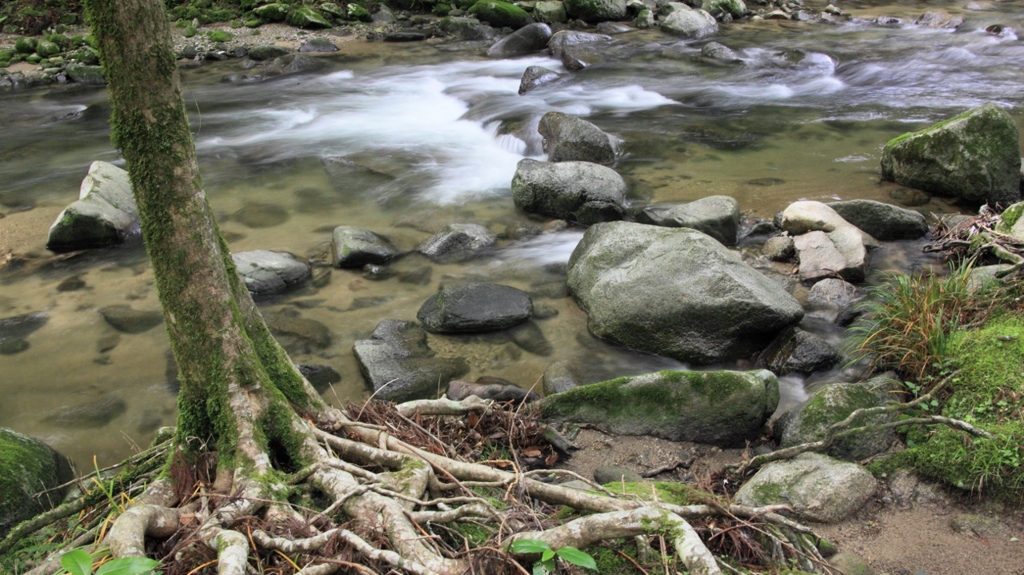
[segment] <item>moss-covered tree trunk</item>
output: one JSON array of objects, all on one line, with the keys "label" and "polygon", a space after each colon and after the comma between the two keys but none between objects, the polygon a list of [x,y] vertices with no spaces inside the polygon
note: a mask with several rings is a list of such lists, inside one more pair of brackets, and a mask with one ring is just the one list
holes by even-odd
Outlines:
[{"label": "moss-covered tree trunk", "polygon": [[287,458],[298,458],[298,441],[290,423],[294,413],[289,403],[300,409],[317,409],[319,400],[271,336],[234,267],[203,192],[164,5],[160,0],[88,0],[85,7],[100,47],[113,110],[112,123],[113,141],[125,158],[141,217],[143,237],[149,254],[181,383],[177,436],[178,453],[189,454],[205,448],[220,454],[219,472],[244,469],[254,475],[270,471],[267,452]]}]

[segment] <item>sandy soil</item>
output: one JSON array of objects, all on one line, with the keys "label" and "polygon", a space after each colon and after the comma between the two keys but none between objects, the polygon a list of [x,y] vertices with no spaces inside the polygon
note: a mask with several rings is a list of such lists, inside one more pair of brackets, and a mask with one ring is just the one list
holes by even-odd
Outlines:
[{"label": "sandy soil", "polygon": [[[968,500],[906,475],[890,482],[883,480],[874,499],[852,518],[835,525],[812,524],[819,534],[835,543],[840,551],[856,554],[868,561],[878,575],[1024,575],[1024,525],[1020,511],[1006,509],[999,505]],[[642,475],[652,470],[682,462],[691,462],[689,468],[679,468],[658,475],[652,480],[694,482],[727,464],[738,461],[742,455],[742,450],[725,450],[683,442],[674,442],[648,437],[616,437],[593,430],[583,429],[573,443],[582,448],[560,466],[590,479],[596,467],[613,465],[633,470]],[[979,533],[956,527],[958,518],[963,515],[982,515],[992,521]]]}]

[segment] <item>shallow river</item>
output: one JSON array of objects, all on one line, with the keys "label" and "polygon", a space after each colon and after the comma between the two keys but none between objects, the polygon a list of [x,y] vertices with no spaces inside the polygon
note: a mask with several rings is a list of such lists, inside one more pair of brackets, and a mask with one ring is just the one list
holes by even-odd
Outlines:
[{"label": "shallow river", "polygon": [[[449,222],[478,222],[500,233],[510,224],[534,221],[513,207],[509,185],[518,160],[542,154],[534,128],[541,115],[553,109],[582,116],[621,139],[622,158],[614,167],[632,180],[637,195],[657,201],[690,200],[714,194],[732,195],[747,215],[769,217],[795,199],[891,199],[898,186],[880,181],[880,149],[888,139],[987,102],[1002,104],[1024,127],[1024,41],[1024,2],[982,2],[992,10],[962,12],[967,21],[958,31],[914,27],[908,22],[939,2],[894,6],[861,2],[848,9],[866,19],[845,24],[756,22],[727,25],[714,39],[742,53],[744,66],[716,66],[697,59],[702,42],[686,42],[652,31],[621,34],[586,68],[520,97],[516,92],[525,67],[539,65],[565,72],[558,62],[543,56],[488,61],[474,53],[441,51],[434,45],[366,45],[329,58],[329,71],[244,85],[219,82],[240,65],[234,60],[184,72],[206,191],[233,250],[274,249],[311,257],[322,253],[336,224],[358,225],[386,235],[408,250]],[[0,318],[43,311],[48,321],[26,338],[28,349],[0,357],[0,424],[44,439],[85,467],[114,462],[149,440],[157,426],[173,424],[176,398],[168,380],[167,337],[159,327],[139,334],[118,334],[96,310],[121,303],[145,310],[160,309],[144,253],[138,246],[104,250],[66,259],[51,259],[44,247],[48,227],[61,208],[77,198],[78,185],[92,160],[119,161],[107,138],[109,109],[104,91],[62,89],[0,95],[0,257],[13,250],[29,263],[0,272]],[[591,380],[681,365],[674,361],[620,351],[587,334],[585,316],[564,292],[564,264],[583,231],[570,229],[522,242],[505,242],[489,256],[457,265],[436,265],[414,255],[393,264],[399,271],[431,271],[422,282],[369,281],[357,271],[333,270],[326,287],[304,289],[260,304],[266,314],[286,310],[326,324],[332,336],[328,347],[293,346],[295,361],[331,365],[343,378],[323,394],[336,404],[368,395],[351,348],[384,318],[414,319],[418,307],[443,283],[479,279],[523,287],[559,315],[536,322],[554,350],[549,356],[526,352],[502,336],[430,337],[439,354],[465,357],[472,368],[469,379],[488,374],[533,387],[551,362],[565,358],[583,364]],[[920,243],[890,244],[874,261],[875,271],[930,265],[920,254]],[[915,208],[927,213],[971,209],[935,198]],[[880,14],[904,17],[903,26],[879,26],[869,21]],[[800,398],[803,382],[791,379],[786,386],[789,402]],[[810,327],[836,341],[841,335],[816,323]],[[1001,35],[984,31],[992,23],[1005,26]],[[756,261],[756,248],[747,248],[749,261]]]}]

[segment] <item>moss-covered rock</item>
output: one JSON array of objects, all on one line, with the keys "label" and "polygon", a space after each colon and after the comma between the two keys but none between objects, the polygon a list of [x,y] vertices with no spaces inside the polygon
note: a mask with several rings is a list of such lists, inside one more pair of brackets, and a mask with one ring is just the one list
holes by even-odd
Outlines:
[{"label": "moss-covered rock", "polygon": [[747,8],[743,0],[702,0],[701,9],[707,12],[720,20],[726,13],[733,18],[740,18],[747,12]]},{"label": "moss-covered rock", "polygon": [[897,183],[929,192],[962,198],[969,201],[1008,205],[1020,199],[1020,165],[1019,134],[1014,120],[1005,110],[993,104],[988,104],[917,132],[905,134],[891,140],[885,145],[881,161],[883,176]]},{"label": "moss-covered rock", "polygon": [[36,51],[39,56],[43,58],[48,58],[61,53],[61,48],[56,44],[52,42],[43,40],[37,44]]},{"label": "moss-covered rock", "polygon": [[[827,384],[814,392],[806,402],[783,415],[774,425],[781,448],[821,440],[830,426],[843,420],[855,410],[883,405],[892,399],[892,393],[899,385],[893,374],[885,374],[857,383],[837,383]],[[854,461],[864,459],[885,451],[896,438],[893,429],[882,429],[859,434],[839,440],[827,452],[834,457]],[[885,414],[856,420],[852,426],[880,425],[892,422],[896,414]]]},{"label": "moss-covered rock", "polygon": [[588,22],[597,22],[615,20],[624,20],[627,16],[626,0],[563,0],[565,10],[569,17],[581,19]]},{"label": "moss-covered rock", "polygon": [[233,39],[234,35],[229,32],[221,30],[214,30],[208,33],[208,37],[211,42],[227,42]]},{"label": "moss-covered rock", "polygon": [[317,29],[330,28],[331,24],[322,16],[310,8],[305,6],[296,8],[288,13],[286,21],[289,25],[307,29]]},{"label": "moss-covered rock", "polygon": [[283,22],[287,18],[290,8],[287,4],[276,2],[257,7],[253,11],[254,15],[267,22]]},{"label": "moss-covered rock", "polygon": [[35,53],[38,41],[34,38],[24,37],[18,39],[15,44],[15,50],[20,53],[25,54],[30,54]]},{"label": "moss-covered rock", "polygon": [[579,387],[544,398],[541,405],[543,417],[556,420],[591,423],[624,435],[652,435],[678,441],[692,441],[727,446],[742,445],[744,441],[755,438],[777,406],[779,398],[778,381],[771,372],[761,370],[746,372],[724,371],[701,372],[667,371],[617,379]]},{"label": "moss-covered rock", "polygon": [[510,3],[494,0],[480,0],[469,8],[468,12],[484,22],[496,27],[506,27],[517,29],[533,22],[529,14],[517,6]]},{"label": "moss-covered rock", "polygon": [[75,64],[71,64],[66,66],[65,70],[70,80],[84,85],[99,86],[105,85],[106,81],[101,66],[95,65]]},{"label": "moss-covered rock", "polygon": [[93,162],[80,188],[80,199],[61,212],[50,229],[47,244],[48,248],[55,251],[66,251],[110,246],[123,242],[131,235],[139,233],[139,218],[127,172],[106,162]]},{"label": "moss-covered rock", "polygon": [[37,498],[36,494],[64,483],[72,477],[70,466],[65,458],[40,441],[6,428],[0,428],[0,539],[16,524],[48,509],[52,502],[61,500],[62,492],[50,492],[49,497]]}]

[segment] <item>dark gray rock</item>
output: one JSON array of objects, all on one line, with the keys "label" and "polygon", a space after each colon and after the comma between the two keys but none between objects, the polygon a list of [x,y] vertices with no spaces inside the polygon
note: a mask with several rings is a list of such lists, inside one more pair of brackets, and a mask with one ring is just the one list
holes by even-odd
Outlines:
[{"label": "dark gray rock", "polygon": [[324,37],[316,37],[303,42],[299,48],[299,52],[325,53],[338,51],[338,48],[328,39]]},{"label": "dark gray rock", "polygon": [[120,332],[132,334],[143,333],[163,323],[163,315],[161,311],[134,310],[130,305],[114,305],[99,309],[99,312],[106,322]]},{"label": "dark gray rock", "polygon": [[474,283],[465,285],[442,287],[437,294],[426,300],[417,313],[417,317],[428,331],[439,333],[463,333],[497,331],[520,324],[528,320],[532,312],[532,302],[525,292],[505,285],[485,283]]},{"label": "dark gray rock", "polygon": [[920,131],[900,136],[888,142],[883,151],[881,162],[883,176],[897,183],[932,193],[963,198],[969,201],[1008,205],[1020,199],[1020,166],[1019,136],[1015,121],[1005,110],[993,104],[987,104]]},{"label": "dark gray rock", "polygon": [[43,312],[34,312],[0,319],[0,355],[12,355],[27,350],[30,344],[24,339],[48,322],[48,315]]},{"label": "dark gray rock", "polygon": [[766,368],[779,376],[795,373],[808,374],[818,371],[823,371],[833,368],[842,357],[836,347],[821,338],[803,330],[794,327],[790,327],[782,331],[765,350],[759,354],[756,363],[760,367]]},{"label": "dark gray rock", "polygon": [[610,36],[579,31],[567,30],[562,30],[553,34],[548,44],[548,52],[552,57],[561,61],[568,70],[582,70],[586,65],[577,55],[579,49],[586,47],[593,47],[608,43],[612,40]]},{"label": "dark gray rock", "polygon": [[341,375],[331,366],[314,364],[298,364],[297,367],[305,379],[320,393],[326,391],[332,384],[340,382],[342,379]]},{"label": "dark gray rock", "polygon": [[918,212],[885,203],[869,200],[850,200],[846,201],[832,202],[827,204],[847,221],[879,240],[887,241],[896,240],[916,239],[925,236],[929,229],[925,216]]},{"label": "dark gray rock", "polygon": [[423,41],[427,39],[427,34],[423,32],[409,31],[401,31],[399,32],[391,32],[384,35],[383,41],[386,42],[398,43]]},{"label": "dark gray rock", "polygon": [[520,160],[511,184],[514,203],[519,209],[586,225],[604,221],[617,220],[622,218],[628,186],[621,176],[610,168],[587,162],[541,162],[529,159]]},{"label": "dark gray rock", "polygon": [[48,233],[47,248],[57,252],[103,247],[119,244],[140,233],[140,221],[127,172],[106,162],[93,162],[80,187],[79,200],[73,203],[60,213]]},{"label": "dark gray rock", "polygon": [[464,261],[477,256],[483,251],[495,245],[497,237],[483,226],[476,224],[463,224],[457,223],[447,225],[420,245],[418,250],[431,260],[443,263],[454,263]]},{"label": "dark gray rock", "polygon": [[577,18],[592,23],[613,20],[624,20],[627,16],[626,0],[562,0],[569,18]]},{"label": "dark gray rock", "polygon": [[545,49],[552,35],[550,25],[543,23],[534,23],[525,26],[506,36],[491,46],[487,51],[487,56],[495,58],[509,58]]},{"label": "dark gray rock", "polygon": [[772,373],[765,370],[743,372],[729,371],[690,372],[669,370],[644,375],[624,377],[574,388],[562,393],[546,396],[541,403],[543,417],[552,420],[595,424],[616,434],[633,435],[651,435],[675,441],[689,441],[724,446],[735,446],[757,437],[779,402],[778,381]]},{"label": "dark gray rock", "polygon": [[738,201],[729,196],[710,196],[691,202],[662,202],[648,205],[636,215],[637,222],[667,227],[683,227],[698,230],[712,237],[725,245],[735,245],[737,240],[737,232],[739,225],[740,213]]},{"label": "dark gray rock", "polygon": [[[67,459],[39,440],[0,426],[0,538],[4,537],[17,524],[48,510],[63,499],[65,489],[57,487],[75,478]],[[36,496],[45,491],[48,496]]]},{"label": "dark gray rock", "polygon": [[284,48],[272,45],[262,45],[249,48],[247,56],[251,59],[257,61],[263,61],[272,60],[286,55],[290,52]]},{"label": "dark gray rock", "polygon": [[353,268],[362,267],[368,264],[380,264],[387,263],[401,252],[385,237],[370,231],[350,226],[339,226],[334,229],[332,236],[332,260],[334,265],[340,268]]},{"label": "dark gray rock", "polygon": [[591,123],[577,117],[559,112],[549,112],[543,115],[538,126],[538,131],[544,139],[544,148],[551,162],[580,161],[607,164],[615,161],[615,146],[610,136]]},{"label": "dark gray rock", "polygon": [[588,314],[588,328],[596,335],[626,347],[699,364],[709,364],[747,356],[761,349],[784,328],[797,322],[803,317],[803,310],[797,301],[781,287],[742,261],[740,257],[706,234],[686,228],[666,228],[634,223],[612,222],[591,226],[569,260],[568,285],[575,299]]},{"label": "dark gray rock", "polygon": [[414,322],[387,319],[381,322],[368,340],[357,340],[354,345],[354,351],[364,379],[373,391],[376,399],[396,402],[435,397],[447,388],[448,382],[466,373],[469,368],[464,360],[438,357],[428,346],[426,332]]},{"label": "dark gray rock", "polygon": [[307,264],[298,260],[289,253],[264,250],[249,251],[231,255],[234,263],[248,290],[255,296],[265,296],[279,294],[300,285],[311,277],[311,269]]},{"label": "dark gray rock", "polygon": [[530,66],[525,71],[522,78],[518,92],[521,95],[526,93],[534,89],[539,86],[550,83],[559,78],[560,76],[557,72],[540,66]]}]

